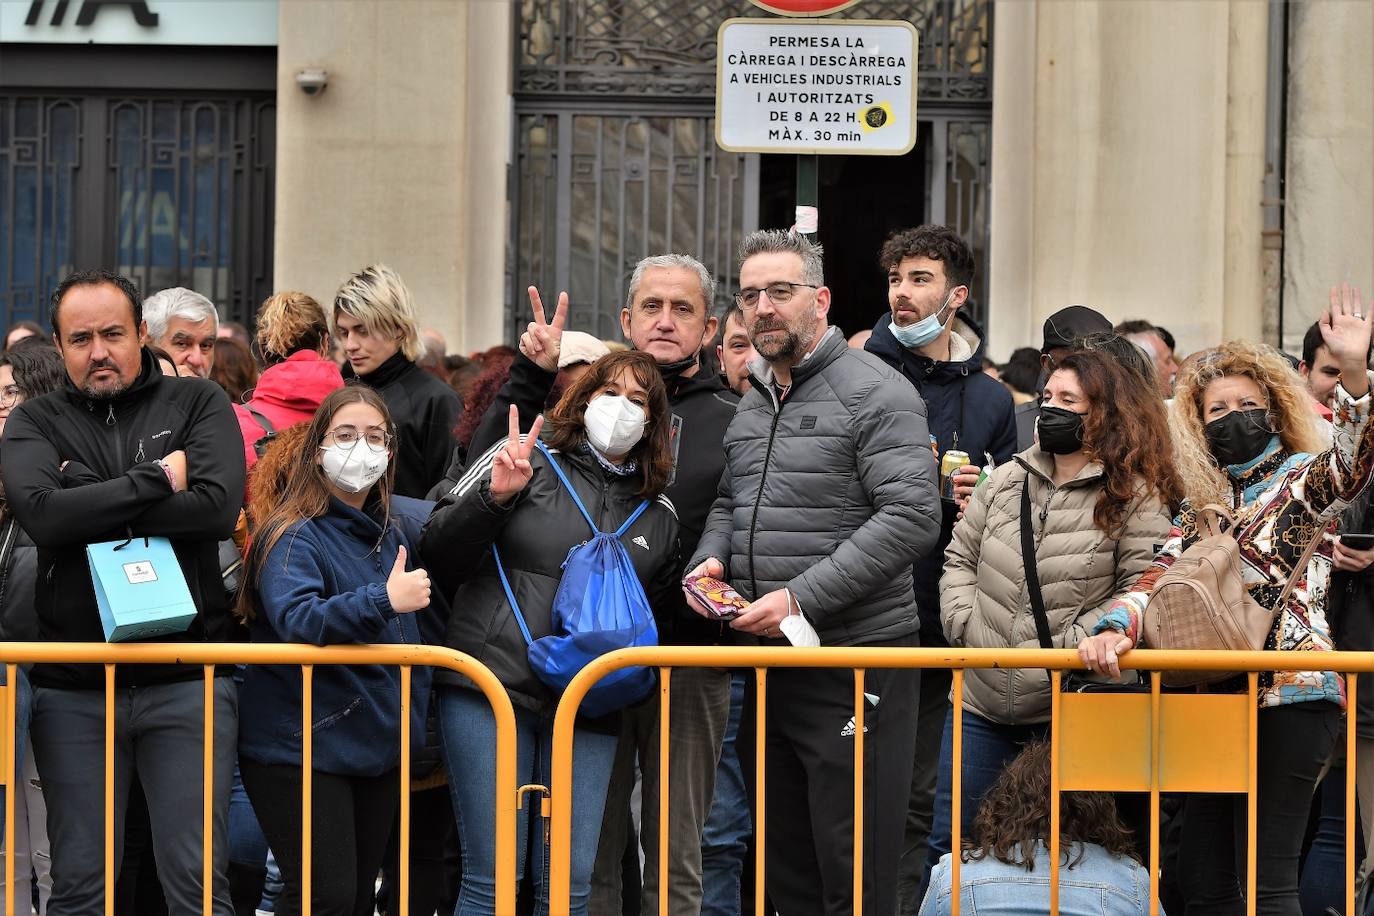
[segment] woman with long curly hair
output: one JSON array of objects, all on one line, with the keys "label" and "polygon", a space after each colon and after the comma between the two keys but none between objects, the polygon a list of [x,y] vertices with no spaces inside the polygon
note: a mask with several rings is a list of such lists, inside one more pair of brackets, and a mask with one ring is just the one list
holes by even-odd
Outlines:
[{"label": "woman with long curly hair", "polygon": [[[1152,386],[1103,350],[1076,350],[1061,360],[1045,384],[1038,422],[1038,442],[1003,465],[975,489],[948,549],[941,583],[943,628],[951,646],[976,648],[1074,647],[1149,565],[1183,493],[1170,455],[1165,407]],[[962,828],[967,832],[984,794],[1002,768],[1027,742],[1047,735],[1051,702],[1049,676],[1044,670],[990,669],[966,671],[963,725]],[[942,740],[929,864],[951,849],[952,710]],[[1028,597],[1036,580],[1043,598],[1044,619],[1031,612]],[[1029,526],[1035,557],[1023,557],[1022,524]]]},{"label": "woman with long curly hair", "polygon": [[[961,911],[986,916],[1022,916],[1049,912],[1050,860],[1050,746],[1042,740],[1028,744],[1019,756],[1010,762],[989,790],[975,820],[974,835],[963,842],[959,890]],[[1149,872],[1137,858],[1131,832],[1122,822],[1111,794],[1100,792],[1067,792],[1060,794],[1060,913],[1102,916],[1145,916],[1149,907]],[[950,857],[947,853],[933,871],[929,890],[920,909],[920,916],[948,916],[953,893]]]},{"label": "woman with long curly hair", "polygon": [[[1243,581],[1252,599],[1276,612],[1265,650],[1324,652],[1334,649],[1326,613],[1336,520],[1344,508],[1369,481],[1374,463],[1374,430],[1367,365],[1372,328],[1357,291],[1347,285],[1331,290],[1330,304],[1319,322],[1325,346],[1340,366],[1332,447],[1322,450],[1305,386],[1281,354],[1267,347],[1231,342],[1204,354],[1179,373],[1173,411],[1175,454],[1187,498],[1153,564],[1096,625],[1096,635],[1080,644],[1080,655],[1093,670],[1115,672],[1119,655],[1137,643],[1146,604],[1158,579],[1201,535],[1197,511],[1211,503],[1231,508],[1234,520],[1230,530],[1239,543]],[[1333,671],[1261,672],[1259,681],[1257,914],[1299,916],[1298,866],[1314,785],[1336,739],[1345,698],[1343,678]],[[1190,914],[1243,912],[1242,875],[1236,867],[1238,850],[1246,839],[1244,796],[1195,794],[1187,796],[1183,813],[1179,881]],[[1275,607],[1291,574],[1314,538],[1321,538],[1285,605]],[[1246,676],[1208,686],[1208,692],[1246,692]]]}]

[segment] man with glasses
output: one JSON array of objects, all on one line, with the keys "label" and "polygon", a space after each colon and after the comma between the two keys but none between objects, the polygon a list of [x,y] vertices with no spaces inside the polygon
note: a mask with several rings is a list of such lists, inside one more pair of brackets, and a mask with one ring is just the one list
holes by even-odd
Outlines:
[{"label": "man with glasses", "polygon": [[[128,279],[97,269],[68,276],[53,293],[51,322],[67,375],[65,391],[19,404],[6,419],[0,461],[9,508],[40,550],[35,599],[40,639],[55,642],[105,641],[86,553],[87,544],[136,537],[169,537],[198,612],[186,631],[168,638],[178,642],[223,642],[237,635],[221,577],[216,543],[232,534],[245,484],[241,438],[227,395],[209,380],[164,378],[153,354],[139,344],[144,327],[139,292]],[[171,916],[202,913],[202,821],[203,791],[212,792],[214,915],[232,916],[226,877],[227,813],[237,737],[237,691],[227,669],[214,682],[213,784],[202,783],[203,691],[201,666],[127,664],[115,668],[113,758],[115,866],[119,870],[126,806],[133,779],[138,779],[148,800],[158,871]],[[100,916],[105,910],[104,825],[105,710],[104,675],[100,665],[37,664],[31,671],[34,693],[31,740],[47,798],[54,884],[48,911],[53,916]]]},{"label": "man with glasses", "polygon": [[[872,354],[850,348],[838,329],[826,324],[832,292],[824,285],[821,249],[801,236],[773,230],[751,233],[741,244],[739,301],[750,337],[761,358],[750,366],[752,384],[724,438],[725,474],[688,574],[723,577],[751,603],[729,626],[768,645],[916,646],[918,623],[911,578],[912,562],[933,548],[940,530],[936,472],[922,400],[907,381]],[[779,913],[851,913],[854,908],[854,735],[865,735],[863,884],[865,913],[894,913],[896,905],[895,873],[902,843],[906,799],[910,791],[919,678],[914,670],[873,669],[865,673],[863,711],[855,722],[855,676],[846,669],[781,669],[770,672],[766,718],[766,882]],[[693,599],[698,614],[713,616]]]}]

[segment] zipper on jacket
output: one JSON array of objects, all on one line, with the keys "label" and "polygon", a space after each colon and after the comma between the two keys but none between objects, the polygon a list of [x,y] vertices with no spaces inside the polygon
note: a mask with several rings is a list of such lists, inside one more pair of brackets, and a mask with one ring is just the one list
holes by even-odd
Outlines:
[{"label": "zipper on jacket", "polygon": [[770,386],[768,391],[774,403],[775,415],[771,425],[765,456],[765,461],[751,517],[747,550],[749,563],[752,594],[755,600],[760,597],[756,577],[754,554],[754,544],[758,515],[764,490],[781,411],[782,404]]},{"label": "zipper on jacket", "polygon": [[123,442],[118,429],[118,422],[115,414],[113,401],[108,406],[108,412],[104,424],[114,430],[114,440],[116,460],[116,466],[121,472],[127,469],[125,465]]}]

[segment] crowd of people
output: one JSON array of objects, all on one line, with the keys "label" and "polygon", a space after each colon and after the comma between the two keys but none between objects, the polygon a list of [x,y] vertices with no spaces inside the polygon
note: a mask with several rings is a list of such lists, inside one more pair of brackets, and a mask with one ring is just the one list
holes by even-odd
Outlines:
[{"label": "crowd of people", "polygon": [[[1045,320],[1042,340],[995,365],[968,305],[975,258],[952,228],[930,225],[893,233],[879,253],[889,310],[853,338],[832,324],[821,247],[794,233],[762,229],[742,241],[732,305],[719,316],[713,270],[684,254],[648,256],[630,274],[618,342],[571,330],[566,293],[549,313],[538,289],[519,345],[451,358],[441,334],[420,328],[412,294],[396,271],[376,263],[345,279],[328,306],[296,290],[263,301],[250,334],[189,288],[143,295],[128,279],[103,269],[74,272],[52,292],[49,331],[29,321],[12,327],[0,356],[0,639],[102,643],[118,596],[98,588],[91,545],[168,542],[195,613],[159,640],[201,642],[438,644],[472,655],[502,682],[516,711],[518,783],[549,783],[553,718],[568,671],[618,644],[1076,649],[1098,684],[1124,683],[1122,655],[1162,640],[1152,594],[1224,515],[1248,596],[1272,616],[1266,650],[1374,649],[1374,518],[1365,489],[1374,467],[1369,361],[1372,326],[1357,289],[1334,288],[1296,358],[1240,340],[1181,355],[1167,329],[1071,305]],[[663,699],[650,672],[635,669],[585,703],[574,724],[569,887],[573,914],[751,912],[756,880],[781,916],[853,911],[855,734],[864,733],[863,912],[893,914],[989,913],[1048,912],[1050,674],[1037,669],[968,670],[963,683],[960,849],[953,849],[954,718],[949,671],[878,667],[866,673],[860,722],[849,670],[776,668],[760,721],[756,680],[722,668],[682,668],[668,682],[669,747],[661,749]],[[302,672],[295,666],[227,666],[214,677],[213,784],[201,781],[204,688],[199,666],[121,664],[113,674],[116,914],[201,913],[204,796],[211,793],[214,914],[301,913],[308,865],[311,911],[322,916],[398,915],[401,672],[384,665],[316,666],[313,675],[311,850],[302,849]],[[1349,718],[1344,679],[1313,656],[1312,671],[1260,673],[1257,913],[1326,916],[1344,907],[1345,728],[1357,728],[1362,848],[1374,849],[1374,684]],[[105,914],[105,675],[98,665],[25,665],[16,680],[15,886],[16,912],[77,916]],[[452,671],[417,669],[410,679],[410,916],[495,914],[495,715],[473,683]],[[1152,881],[1174,916],[1244,912],[1245,798],[1198,793],[1165,801],[1161,871],[1144,866],[1150,814],[1128,795],[1068,792],[1059,818],[1063,913],[1146,914]],[[517,820],[522,912],[548,912],[549,851],[537,804]],[[764,803],[765,869],[755,874],[753,816]],[[1208,692],[1246,692],[1243,674],[1210,682]],[[765,783],[754,782],[761,720]]]}]

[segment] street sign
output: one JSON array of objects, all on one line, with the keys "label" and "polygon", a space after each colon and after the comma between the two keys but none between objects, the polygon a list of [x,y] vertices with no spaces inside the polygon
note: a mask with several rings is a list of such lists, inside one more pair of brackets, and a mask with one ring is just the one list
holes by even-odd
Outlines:
[{"label": "street sign", "polygon": [[916,70],[917,32],[909,22],[900,21],[798,19],[786,20],[739,18],[725,21],[718,30],[716,118],[717,143],[727,151],[808,154],[901,155],[914,148],[916,137]]},{"label": "street sign", "polygon": [[860,0],[750,0],[754,5],[773,13],[786,16],[821,16],[842,10],[854,5]]}]

